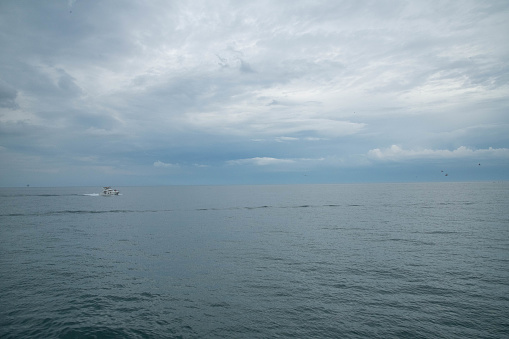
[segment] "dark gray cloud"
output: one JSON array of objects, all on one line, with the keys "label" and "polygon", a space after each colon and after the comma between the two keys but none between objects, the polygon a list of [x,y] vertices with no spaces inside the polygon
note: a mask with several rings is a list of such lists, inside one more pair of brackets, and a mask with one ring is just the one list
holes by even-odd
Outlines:
[{"label": "dark gray cloud", "polygon": [[16,101],[17,93],[17,91],[13,88],[8,85],[4,82],[0,80],[0,107],[2,107],[12,109],[16,109],[19,107]]}]

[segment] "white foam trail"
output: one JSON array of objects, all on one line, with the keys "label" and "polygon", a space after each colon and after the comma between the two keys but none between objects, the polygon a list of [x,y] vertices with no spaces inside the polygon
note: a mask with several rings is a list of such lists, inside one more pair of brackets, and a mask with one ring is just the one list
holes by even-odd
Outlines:
[{"label": "white foam trail", "polygon": [[99,196],[99,194],[97,193],[94,193],[90,194],[82,194],[85,196]]}]

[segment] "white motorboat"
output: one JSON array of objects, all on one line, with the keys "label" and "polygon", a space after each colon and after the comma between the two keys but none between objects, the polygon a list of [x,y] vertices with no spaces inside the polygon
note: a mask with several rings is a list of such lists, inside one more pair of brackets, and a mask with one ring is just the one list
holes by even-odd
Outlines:
[{"label": "white motorboat", "polygon": [[103,187],[102,195],[108,196],[113,195],[119,195],[120,192],[117,190],[110,187]]}]

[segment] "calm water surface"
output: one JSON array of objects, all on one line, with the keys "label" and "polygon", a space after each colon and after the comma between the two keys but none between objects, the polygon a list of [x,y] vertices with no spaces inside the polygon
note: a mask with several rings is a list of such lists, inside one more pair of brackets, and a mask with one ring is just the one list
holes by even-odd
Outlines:
[{"label": "calm water surface", "polygon": [[122,195],[114,197],[98,196],[99,188],[0,188],[0,338],[50,337],[65,338],[261,338],[281,337],[382,338],[509,338],[509,182],[497,183],[361,184],[349,185],[128,187],[120,188]]}]

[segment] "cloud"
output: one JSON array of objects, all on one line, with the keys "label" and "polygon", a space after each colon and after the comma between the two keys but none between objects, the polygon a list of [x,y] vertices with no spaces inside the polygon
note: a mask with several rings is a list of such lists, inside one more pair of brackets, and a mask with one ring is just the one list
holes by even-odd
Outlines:
[{"label": "cloud", "polygon": [[279,167],[283,167],[290,170],[293,169],[302,169],[305,167],[313,166],[325,160],[324,158],[284,158],[262,157],[255,157],[253,158],[239,159],[235,160],[231,160],[227,161],[227,165],[252,165],[256,166]]},{"label": "cloud", "polygon": [[58,69],[59,76],[57,82],[58,86],[61,90],[67,94],[74,95],[79,95],[82,93],[82,89],[77,85],[76,84],[76,79],[71,76],[66,72],[62,69]]},{"label": "cloud", "polygon": [[[317,2],[298,0],[290,2],[262,0],[253,2],[163,1],[122,3],[67,0],[63,2],[47,1],[3,1],[0,6],[0,51],[0,144],[7,149],[11,160],[38,155],[41,168],[61,168],[63,173],[78,173],[73,169],[86,164],[75,159],[111,159],[116,168],[130,168],[136,181],[155,170],[187,166],[181,174],[186,180],[200,171],[199,182],[218,179],[221,170],[228,179],[238,167],[222,165],[244,165],[243,171],[277,168],[285,170],[320,168],[373,168],[373,177],[380,162],[423,158],[444,159],[481,156],[504,159],[509,145],[508,125],[509,49],[504,32],[509,31],[509,3],[505,1],[474,2],[342,1],[326,0]],[[11,161],[12,173],[22,173],[21,162]],[[0,184],[9,185],[10,176],[3,175]],[[172,159],[172,164],[147,159]],[[375,145],[399,145],[373,149]],[[4,150],[0,163],[7,163]],[[202,163],[209,167],[192,166]]]},{"label": "cloud", "polygon": [[232,160],[226,162],[231,165],[249,165],[264,166],[271,165],[290,164],[295,162],[295,160],[289,159],[281,159],[269,157],[257,157],[253,158]]},{"label": "cloud", "polygon": [[226,112],[194,113],[188,116],[187,121],[191,127],[221,134],[234,135],[256,136],[263,135],[275,136],[280,135],[286,135],[286,138],[296,138],[291,135],[299,135],[306,134],[310,137],[338,137],[356,134],[360,132],[366,124],[359,122],[354,122],[323,118],[313,117],[314,114],[300,114],[297,112],[280,112],[280,114],[253,109],[249,109],[241,113],[234,113],[228,114],[229,108]]},{"label": "cloud", "polygon": [[165,163],[158,160],[159,161],[154,162],[153,165],[154,167],[165,168],[176,168],[181,166],[178,164]]},{"label": "cloud", "polygon": [[392,145],[391,147],[384,149],[379,149],[379,148],[370,150],[367,155],[371,159],[385,161],[402,161],[414,159],[446,159],[469,158],[490,158],[509,159],[509,148],[503,148],[495,149],[491,147],[487,149],[478,149],[474,150],[464,146],[459,147],[454,150],[433,150],[429,149],[415,150],[406,150],[396,145]]},{"label": "cloud", "polygon": [[241,72],[246,73],[255,73],[255,72],[248,63],[242,60],[239,61],[241,61],[240,68]]},{"label": "cloud", "polygon": [[16,90],[0,79],[0,107],[1,107],[12,109],[16,109],[20,107],[16,101],[17,94],[18,94]]},{"label": "cloud", "polygon": [[295,137],[290,137],[283,136],[275,138],[275,141],[280,142],[286,142],[297,141],[300,139]]}]

